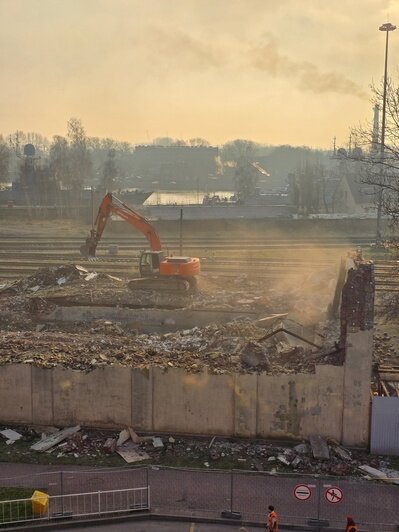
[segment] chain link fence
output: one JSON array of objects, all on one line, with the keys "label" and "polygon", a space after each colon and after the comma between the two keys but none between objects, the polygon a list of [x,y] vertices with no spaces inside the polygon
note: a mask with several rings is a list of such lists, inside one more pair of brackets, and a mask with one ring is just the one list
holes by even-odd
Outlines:
[{"label": "chain link fence", "polygon": [[332,528],[343,529],[348,515],[352,515],[362,531],[377,532],[392,532],[399,527],[399,486],[351,479],[325,479],[317,477],[298,475],[279,475],[261,472],[200,470],[158,467],[152,467],[80,469],[41,473],[10,478],[0,478],[0,487],[29,487],[33,489],[46,489],[49,495],[70,495],[101,491],[132,490],[136,488],[149,487],[151,492],[151,512],[160,515],[219,518],[223,512],[240,514],[242,520],[260,523],[265,523],[268,504],[274,505],[283,524],[303,526],[319,521],[325,521]]}]

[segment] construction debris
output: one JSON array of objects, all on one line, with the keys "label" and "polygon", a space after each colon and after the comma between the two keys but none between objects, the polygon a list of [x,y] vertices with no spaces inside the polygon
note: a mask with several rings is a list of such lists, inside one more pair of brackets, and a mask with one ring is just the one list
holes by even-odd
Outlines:
[{"label": "construction debris", "polygon": [[153,437],[152,439],[153,447],[157,449],[163,448],[164,446],[164,445],[161,438],[159,437]]},{"label": "construction debris", "polygon": [[311,348],[307,350],[287,344],[276,335],[261,344],[257,340],[263,336],[265,331],[255,326],[251,320],[247,319],[220,325],[213,324],[205,327],[163,334],[128,334],[112,324],[103,324],[93,329],[96,333],[79,334],[62,331],[45,331],[6,332],[0,333],[0,364],[13,363],[27,363],[46,368],[59,366],[85,371],[89,371],[99,367],[118,364],[124,366],[144,369],[153,366],[183,368],[189,372],[200,372],[205,366],[213,373],[239,372],[246,373],[263,371],[272,374],[308,372],[315,372],[315,364],[341,364],[341,360],[326,342],[322,349],[316,352]]},{"label": "construction debris", "polygon": [[[55,428],[50,427],[38,429],[30,428],[18,428],[17,433],[21,435],[20,441],[31,441],[32,437],[40,437],[41,430],[45,430],[44,438],[32,445],[31,449],[49,453],[55,458],[69,457],[80,458],[92,457],[98,459],[116,454],[120,455],[127,463],[141,462],[146,460],[153,464],[166,464],[181,463],[182,458],[193,465],[204,464],[225,467],[222,462],[226,460],[230,467],[233,462],[246,468],[258,471],[307,473],[340,476],[366,474],[367,478],[391,483],[398,482],[399,473],[389,468],[389,463],[381,457],[369,456],[366,451],[348,451],[333,440],[325,441],[330,458],[315,458],[310,445],[306,441],[294,446],[279,444],[257,440],[240,440],[216,438],[209,439],[151,435],[138,435],[131,426],[119,432],[82,429],[75,427],[59,430],[49,435]],[[121,435],[124,442],[117,447],[117,441]],[[12,449],[17,448],[20,442],[16,441]]]},{"label": "construction debris", "polygon": [[131,441],[129,441],[122,446],[117,448],[116,452],[128,463],[134,463],[150,459],[150,457],[145,451],[141,450],[139,446]]},{"label": "construction debris", "polygon": [[130,435],[129,430],[125,429],[120,432],[116,445],[118,447],[120,446],[128,440],[130,439]]},{"label": "construction debris", "polygon": [[0,430],[0,434],[7,440],[5,444],[10,445],[22,438],[22,435],[15,431],[11,429],[5,429],[1,431]]},{"label": "construction debris", "polygon": [[103,446],[103,449],[106,454],[112,454],[116,451],[117,443],[116,439],[114,438],[107,438]]},{"label": "construction debris", "polygon": [[392,478],[386,473],[375,468],[371,467],[367,465],[363,465],[359,466],[359,470],[366,473],[366,474],[373,479],[376,479],[381,480],[387,483],[395,484],[399,485],[398,475],[397,471],[395,477],[397,478]]},{"label": "construction debris", "polygon": [[79,425],[74,427],[66,428],[64,430],[60,430],[52,434],[48,437],[43,439],[36,443],[31,446],[31,450],[34,450],[39,452],[43,452],[47,451],[53,447],[81,430]]},{"label": "construction debris", "polygon": [[329,460],[330,456],[329,450],[326,442],[320,435],[316,434],[311,434],[309,437],[310,444],[312,449],[312,453],[315,459]]}]

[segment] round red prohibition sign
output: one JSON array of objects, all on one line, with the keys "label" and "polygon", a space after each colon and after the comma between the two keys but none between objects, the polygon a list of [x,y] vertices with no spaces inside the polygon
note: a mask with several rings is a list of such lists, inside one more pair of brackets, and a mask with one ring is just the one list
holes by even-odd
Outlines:
[{"label": "round red prohibition sign", "polygon": [[334,504],[339,503],[342,501],[343,497],[343,493],[341,489],[337,487],[329,487],[325,492],[325,497],[327,501]]},{"label": "round red prohibition sign", "polygon": [[303,485],[301,484],[294,487],[294,496],[297,500],[304,501],[308,500],[311,496],[311,490],[307,485]]}]

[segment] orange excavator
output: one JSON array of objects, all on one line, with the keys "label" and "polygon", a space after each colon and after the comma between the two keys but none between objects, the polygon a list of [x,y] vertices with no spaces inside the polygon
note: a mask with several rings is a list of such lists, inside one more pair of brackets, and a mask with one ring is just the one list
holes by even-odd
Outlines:
[{"label": "orange excavator", "polygon": [[117,215],[141,232],[148,240],[150,250],[141,252],[139,260],[139,266],[140,278],[129,281],[128,285],[131,290],[138,290],[182,291],[195,290],[197,283],[197,276],[200,272],[200,258],[166,256],[162,249],[160,238],[156,230],[146,218],[133,210],[109,192],[103,199],[100,205],[93,229],[80,249],[81,254],[87,258],[95,257],[97,246],[101,238],[111,214]]}]

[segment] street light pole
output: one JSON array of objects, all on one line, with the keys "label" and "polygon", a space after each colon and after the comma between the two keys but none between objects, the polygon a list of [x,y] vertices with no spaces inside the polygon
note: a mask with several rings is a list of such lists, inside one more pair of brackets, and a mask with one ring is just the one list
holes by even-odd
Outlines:
[{"label": "street light pole", "polygon": [[377,215],[376,239],[377,243],[381,241],[382,236],[381,231],[382,204],[383,200],[383,185],[382,187],[384,170],[383,163],[385,148],[385,139],[386,117],[387,82],[388,49],[389,36],[389,32],[395,30],[397,27],[388,22],[380,26],[378,30],[386,32],[385,55],[384,77],[383,88],[383,97],[382,120],[381,132],[380,155],[380,187],[378,192]]}]

